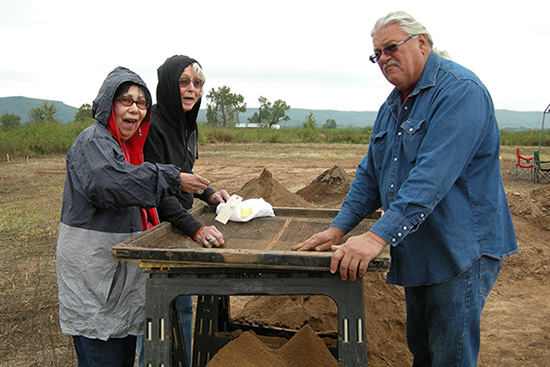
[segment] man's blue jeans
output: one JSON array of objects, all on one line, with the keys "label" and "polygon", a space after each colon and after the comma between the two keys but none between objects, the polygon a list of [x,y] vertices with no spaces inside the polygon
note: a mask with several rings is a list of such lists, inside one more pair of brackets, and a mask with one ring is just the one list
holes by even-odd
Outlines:
[{"label": "man's blue jeans", "polygon": [[135,359],[136,336],[128,336],[124,338],[113,338],[106,341],[95,339],[91,339],[81,336],[73,336],[73,341],[77,356],[78,362],[78,367],[133,367]]},{"label": "man's blue jeans", "polygon": [[[192,367],[192,352],[191,348],[193,313],[193,305],[191,296],[179,296],[176,300],[176,304],[180,320],[182,332],[188,365]],[[143,346],[144,336],[138,336],[136,353],[137,352],[138,367],[143,367],[144,365]]]},{"label": "man's blue jeans", "polygon": [[405,291],[407,315],[407,340],[409,348],[414,356],[413,367],[464,367],[477,366],[478,357],[480,348],[480,325],[481,315],[487,297],[493,286],[501,267],[502,261],[484,256],[473,262],[471,266],[454,279],[438,284],[414,287],[405,287]]}]

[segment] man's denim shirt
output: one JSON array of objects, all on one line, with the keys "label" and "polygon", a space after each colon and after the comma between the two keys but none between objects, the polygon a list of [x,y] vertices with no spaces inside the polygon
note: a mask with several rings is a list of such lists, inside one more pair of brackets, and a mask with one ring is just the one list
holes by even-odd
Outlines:
[{"label": "man's denim shirt", "polygon": [[370,230],[391,244],[392,263],[387,278],[388,283],[411,286],[439,283],[457,276],[482,255],[500,259],[518,251],[513,224],[502,182],[499,163],[500,137],[492,101],[487,89],[472,72],[451,61],[443,59],[432,52],[417,86],[404,103],[401,91],[394,89],[379,111],[373,128],[367,155],[358,166],[355,178],[340,212],[331,225],[347,233],[366,216],[381,207],[386,211]]}]

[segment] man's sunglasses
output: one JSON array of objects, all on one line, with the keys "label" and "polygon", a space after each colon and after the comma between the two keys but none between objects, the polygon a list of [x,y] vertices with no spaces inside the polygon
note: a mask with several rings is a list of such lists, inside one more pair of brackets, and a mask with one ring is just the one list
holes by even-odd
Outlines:
[{"label": "man's sunglasses", "polygon": [[390,45],[386,47],[381,51],[377,51],[372,55],[368,59],[373,63],[378,63],[383,53],[388,56],[390,56],[394,54],[398,51],[399,46],[403,44],[409,40],[417,36],[417,34],[412,34],[404,40],[398,43],[395,43]]}]

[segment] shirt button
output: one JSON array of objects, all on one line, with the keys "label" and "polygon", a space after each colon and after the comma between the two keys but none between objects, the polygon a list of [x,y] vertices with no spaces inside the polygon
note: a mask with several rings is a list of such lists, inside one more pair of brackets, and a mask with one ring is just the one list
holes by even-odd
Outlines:
[{"label": "shirt button", "polygon": [[394,184],[392,184],[391,183],[390,188],[394,188]]},{"label": "shirt button", "polygon": [[393,239],[391,240],[394,244],[396,242],[396,238],[392,238]]},{"label": "shirt button", "polygon": [[400,237],[402,236],[402,233],[400,232],[398,232],[397,236]]},{"label": "shirt button", "polygon": [[397,157],[396,157],[393,159],[395,163],[396,160],[397,162]]},{"label": "shirt button", "polygon": [[409,131],[412,132],[413,130],[413,128],[409,128]]},{"label": "shirt button", "polygon": [[422,214],[419,216],[423,219],[425,216],[426,215]]},{"label": "shirt button", "polygon": [[400,132],[402,131],[398,132],[398,136],[401,136],[402,132]]},{"label": "shirt button", "polygon": [[404,230],[406,231],[407,230],[407,226],[404,226],[403,229]]}]

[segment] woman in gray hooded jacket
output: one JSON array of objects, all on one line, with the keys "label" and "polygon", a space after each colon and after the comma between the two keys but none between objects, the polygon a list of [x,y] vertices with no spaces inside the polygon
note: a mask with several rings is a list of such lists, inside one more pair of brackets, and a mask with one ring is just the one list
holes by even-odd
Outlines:
[{"label": "woman in gray hooded jacket", "polygon": [[146,85],[138,75],[126,68],[118,67],[108,75],[93,103],[92,113],[96,122],[82,132],[77,138],[67,154],[66,163],[67,174],[64,189],[56,257],[60,324],[63,333],[72,335],[80,367],[134,366],[135,336],[143,333],[146,276],[136,263],[116,261],[111,254],[111,247],[158,223],[158,217],[154,208],[167,196],[175,195],[181,191],[194,192],[205,187],[184,187],[179,168],[173,165],[143,163],[142,149],[149,128],[151,97]]}]

